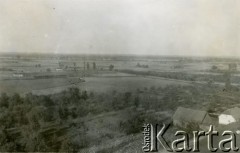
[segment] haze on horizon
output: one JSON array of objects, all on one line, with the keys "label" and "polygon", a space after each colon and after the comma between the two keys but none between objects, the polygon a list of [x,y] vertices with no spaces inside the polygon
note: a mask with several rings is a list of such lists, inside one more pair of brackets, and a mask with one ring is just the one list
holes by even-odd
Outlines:
[{"label": "haze on horizon", "polygon": [[9,0],[0,0],[0,53],[16,52],[35,53],[53,53],[60,54],[64,53],[81,54],[130,54],[171,55],[194,56],[240,56],[240,2],[237,0],[142,0]]}]

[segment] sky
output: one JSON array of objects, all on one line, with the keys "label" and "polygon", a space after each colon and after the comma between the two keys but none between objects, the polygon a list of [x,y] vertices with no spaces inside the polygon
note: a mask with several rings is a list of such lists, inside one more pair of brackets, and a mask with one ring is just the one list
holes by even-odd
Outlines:
[{"label": "sky", "polygon": [[16,52],[17,53],[46,53],[65,54],[69,53],[74,54],[122,54],[167,55],[198,56],[240,56],[240,4],[239,0],[0,0],[0,53]]}]

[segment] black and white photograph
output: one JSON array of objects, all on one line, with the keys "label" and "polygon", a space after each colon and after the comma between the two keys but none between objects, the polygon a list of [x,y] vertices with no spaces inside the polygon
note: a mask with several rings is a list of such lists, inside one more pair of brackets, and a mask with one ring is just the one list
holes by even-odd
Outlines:
[{"label": "black and white photograph", "polygon": [[240,1],[236,0],[0,0],[0,152],[63,152],[86,153],[133,153],[156,152],[162,153],[179,152],[238,152],[240,147]]}]

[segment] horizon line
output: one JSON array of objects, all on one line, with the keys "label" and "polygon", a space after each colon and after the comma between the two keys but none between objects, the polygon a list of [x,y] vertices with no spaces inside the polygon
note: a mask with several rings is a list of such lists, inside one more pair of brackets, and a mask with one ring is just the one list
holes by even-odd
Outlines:
[{"label": "horizon line", "polygon": [[3,55],[20,55],[18,54],[26,55],[69,55],[74,56],[72,55],[87,56],[149,56],[166,57],[193,57],[210,58],[240,58],[240,56],[222,55],[188,55],[172,54],[173,55],[167,54],[143,54],[125,53],[56,53],[50,52],[52,53],[46,52],[0,52],[0,56]]}]

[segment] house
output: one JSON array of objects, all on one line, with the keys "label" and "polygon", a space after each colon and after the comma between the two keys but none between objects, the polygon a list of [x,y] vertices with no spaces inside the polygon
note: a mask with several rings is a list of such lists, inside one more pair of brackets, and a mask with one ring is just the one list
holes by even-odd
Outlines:
[{"label": "house", "polygon": [[17,78],[21,78],[25,76],[24,75],[23,73],[15,73],[14,72],[13,77]]},{"label": "house", "polygon": [[236,119],[231,115],[224,114],[220,114],[219,117],[219,124],[222,125],[227,125],[233,123],[237,122],[236,121]]},{"label": "house", "polygon": [[231,123],[239,122],[240,120],[240,108],[236,107],[229,109],[225,111],[221,114],[220,114],[218,118],[219,120],[219,124],[224,125],[233,124]]},{"label": "house", "polygon": [[173,116],[173,125],[176,126],[184,128],[185,128],[189,127],[187,126],[193,123],[198,125],[199,127],[203,126],[207,126],[212,125],[212,119],[206,111],[196,110],[182,107],[178,107],[176,111]]},{"label": "house", "polygon": [[64,70],[60,68],[57,68],[56,71],[58,72],[62,72]]}]

